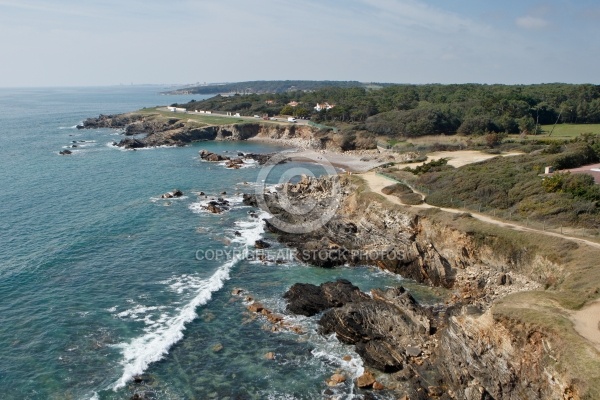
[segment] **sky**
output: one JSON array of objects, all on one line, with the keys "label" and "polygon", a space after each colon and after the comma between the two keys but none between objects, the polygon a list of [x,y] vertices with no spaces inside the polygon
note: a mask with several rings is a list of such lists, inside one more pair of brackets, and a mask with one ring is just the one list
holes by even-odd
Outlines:
[{"label": "sky", "polygon": [[95,86],[126,84],[179,84],[291,79],[322,80],[356,80],[364,82],[426,83],[488,83],[521,84],[559,82],[600,84],[600,1],[596,0],[297,0],[143,0],[0,0],[0,87]]}]

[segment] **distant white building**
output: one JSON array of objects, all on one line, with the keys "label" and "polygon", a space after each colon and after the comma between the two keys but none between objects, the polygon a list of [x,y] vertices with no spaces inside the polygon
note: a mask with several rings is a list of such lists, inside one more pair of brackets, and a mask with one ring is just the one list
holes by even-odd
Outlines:
[{"label": "distant white building", "polygon": [[335,105],[330,105],[330,104],[326,102],[324,103],[317,103],[314,109],[319,112],[319,111],[324,110],[328,110],[335,107]]}]

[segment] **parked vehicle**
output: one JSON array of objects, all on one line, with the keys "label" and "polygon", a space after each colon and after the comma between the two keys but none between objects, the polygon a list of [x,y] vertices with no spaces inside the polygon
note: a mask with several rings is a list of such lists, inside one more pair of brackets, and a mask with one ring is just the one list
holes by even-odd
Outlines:
[{"label": "parked vehicle", "polygon": [[290,122],[295,123],[297,122],[296,118],[292,117],[288,117],[287,121]]}]

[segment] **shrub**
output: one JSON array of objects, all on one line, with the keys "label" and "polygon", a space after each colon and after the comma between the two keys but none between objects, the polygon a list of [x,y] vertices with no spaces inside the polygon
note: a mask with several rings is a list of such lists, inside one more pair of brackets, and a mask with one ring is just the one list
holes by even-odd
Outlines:
[{"label": "shrub", "polygon": [[410,172],[416,175],[419,175],[441,169],[440,168],[447,165],[448,159],[446,158],[440,158],[440,159],[427,162],[421,165],[414,168],[408,167],[404,167],[404,171]]}]

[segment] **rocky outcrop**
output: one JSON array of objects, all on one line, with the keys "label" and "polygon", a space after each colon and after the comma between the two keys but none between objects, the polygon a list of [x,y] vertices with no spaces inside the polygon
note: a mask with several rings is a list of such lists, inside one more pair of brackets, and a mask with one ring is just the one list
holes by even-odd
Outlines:
[{"label": "rocky outcrop", "polygon": [[76,127],[80,129],[110,128],[123,130],[123,134],[141,136],[134,139],[127,138],[120,141],[117,146],[131,149],[143,147],[170,146],[181,146],[200,141],[234,141],[245,140],[255,137],[260,137],[272,139],[312,139],[317,130],[309,126],[286,125],[251,123],[211,126],[205,126],[194,121],[178,118],[167,118],[161,117],[156,114],[144,113],[129,113],[117,115],[101,115],[95,118],[89,118]]},{"label": "rocky outcrop", "polygon": [[202,150],[198,152],[200,157],[203,160],[211,162],[218,162],[226,160],[229,160],[229,158],[206,150]]},{"label": "rocky outcrop", "polygon": [[318,286],[307,284],[298,283],[292,286],[283,296],[288,302],[287,307],[287,311],[297,314],[308,316],[312,316],[331,308],[340,307],[348,303],[368,299],[369,297],[348,281],[343,279],[340,279],[335,282],[328,282]]},{"label": "rocky outcrop", "polygon": [[161,196],[162,199],[177,198],[184,196],[182,191],[178,189],[174,189],[173,191],[165,193],[162,195]]},{"label": "rocky outcrop", "polygon": [[[473,229],[468,215],[456,215],[453,220],[432,212],[416,212],[382,204],[368,195],[362,195],[356,185],[347,177],[329,178],[316,180],[304,178],[297,184],[282,185],[263,197],[264,203],[251,194],[244,197],[245,204],[254,205],[265,203],[272,217],[265,221],[268,229],[282,241],[297,249],[298,257],[315,266],[334,267],[339,264],[360,265],[371,264],[429,285],[450,289],[443,303],[432,306],[419,305],[404,289],[374,290],[368,297],[349,282],[333,282],[321,285],[295,284],[285,295],[288,312],[309,316],[318,314],[321,334],[334,334],[341,341],[355,347],[366,365],[376,370],[389,372],[391,378],[384,381],[386,390],[395,390],[412,398],[499,399],[579,399],[584,385],[562,364],[564,341],[535,323],[523,323],[524,314],[513,318],[511,312],[498,311],[498,303],[513,304],[505,296],[524,291],[539,290],[549,277],[566,276],[561,266],[529,248],[505,242],[513,237],[487,233],[487,228]],[[292,224],[302,224],[326,212],[336,178],[342,187],[337,194],[339,203],[334,216],[312,232],[296,232],[284,229],[275,219]],[[305,213],[293,213],[291,208],[310,202],[314,207]],[[468,231],[459,230],[455,226],[468,226]],[[337,290],[332,296],[326,293],[333,288]]]},{"label": "rocky outcrop", "polygon": [[128,114],[108,115],[101,114],[98,118],[89,118],[82,122],[81,124],[77,125],[77,129],[96,129],[101,128],[124,129],[131,124],[138,123],[146,118],[140,114],[126,113]]},{"label": "rocky outcrop", "polygon": [[273,155],[273,153],[266,154],[246,153],[238,153],[239,158],[232,158],[208,151],[204,149],[199,151],[199,155],[202,160],[210,162],[226,162],[225,166],[228,168],[238,169],[245,163],[244,160],[253,160],[260,165],[265,164]]},{"label": "rocky outcrop", "polygon": [[209,201],[204,205],[202,207],[209,212],[213,214],[220,214],[230,209],[230,203],[228,200],[221,198],[217,198],[219,199],[214,199]]},{"label": "rocky outcrop", "polygon": [[296,314],[310,316],[326,311],[319,320],[320,332],[325,335],[335,333],[338,339],[344,343],[355,345],[356,350],[367,365],[385,372],[394,372],[403,368],[409,356],[406,349],[417,344],[422,345],[434,331],[431,321],[431,311],[421,307],[407,291],[401,287],[384,291],[372,291],[372,297],[362,292],[348,281],[339,280],[317,286],[306,284],[294,284],[284,296],[288,301],[287,310]]},{"label": "rocky outcrop", "polygon": [[[374,265],[430,285],[450,288],[454,284],[457,265],[452,263],[443,253],[439,251],[430,239],[422,235],[416,239],[421,234],[419,216],[407,214],[391,214],[373,204],[357,213],[353,204],[352,193],[347,177],[326,177],[319,179],[309,178],[305,176],[296,184],[286,183],[275,192],[264,193],[264,204],[273,217],[266,220],[267,229],[272,232],[278,234],[279,240],[297,249],[297,256],[300,260],[317,266],[329,268],[345,264],[356,265]],[[314,226],[314,230],[300,234],[282,229],[282,225],[294,227]],[[340,208],[330,220],[322,219],[332,207]],[[305,204],[313,204],[312,208],[298,212]],[[247,204],[254,204],[258,202],[248,196]],[[284,222],[278,224],[273,221]]]}]

